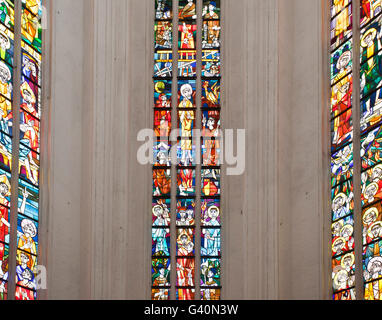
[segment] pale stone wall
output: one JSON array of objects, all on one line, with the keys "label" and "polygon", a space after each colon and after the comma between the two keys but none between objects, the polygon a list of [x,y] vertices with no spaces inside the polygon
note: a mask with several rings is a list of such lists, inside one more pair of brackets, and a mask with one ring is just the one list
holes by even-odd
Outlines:
[{"label": "pale stone wall", "polygon": [[[152,0],[48,0],[52,20],[47,34],[46,103],[43,155],[41,255],[48,272],[48,290],[41,292],[41,299],[148,299],[150,295],[150,213],[151,167],[138,165],[136,158],[136,134],[141,128],[151,127],[152,25]],[[223,7],[224,44],[223,49],[223,124],[225,128],[245,128],[247,133],[246,173],[242,176],[223,176],[223,299],[323,299],[329,296],[327,266],[328,262],[325,178],[329,183],[323,159],[326,150],[323,78],[324,44],[322,30],[321,2],[316,0],[225,0]]]}]

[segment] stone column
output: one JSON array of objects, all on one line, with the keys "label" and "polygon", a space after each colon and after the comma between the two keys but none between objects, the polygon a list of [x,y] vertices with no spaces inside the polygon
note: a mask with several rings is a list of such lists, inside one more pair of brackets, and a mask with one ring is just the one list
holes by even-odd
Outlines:
[{"label": "stone column", "polygon": [[277,101],[278,75],[278,1],[246,0],[224,1],[223,77],[223,118],[225,128],[246,129],[246,170],[243,176],[225,176],[223,182],[224,245],[223,254],[223,294],[225,299],[268,299],[277,298],[278,270],[277,200],[278,196],[277,183],[278,166],[277,139],[277,129],[278,107]]}]

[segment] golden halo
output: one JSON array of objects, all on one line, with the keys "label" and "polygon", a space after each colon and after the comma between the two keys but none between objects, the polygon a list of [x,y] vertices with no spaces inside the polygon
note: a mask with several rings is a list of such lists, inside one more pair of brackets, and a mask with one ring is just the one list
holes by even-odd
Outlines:
[{"label": "golden halo", "polygon": [[373,223],[373,225],[372,223],[368,229],[368,233],[371,238],[374,238],[374,236],[371,231],[372,230],[374,226],[378,226],[379,225],[382,229],[382,221],[377,221]]},{"label": "golden halo", "polygon": [[365,48],[368,46],[365,42],[366,37],[368,37],[371,33],[373,41],[374,39],[375,38],[377,34],[377,30],[374,28],[372,28],[368,30],[363,36],[361,40],[361,45],[364,49]]},{"label": "golden halo", "polygon": [[368,263],[367,268],[368,271],[371,272],[371,267],[374,262],[377,261],[382,264],[382,258],[381,256],[378,256],[374,257],[371,259],[370,260]]},{"label": "golden halo", "polygon": [[338,271],[334,277],[334,282],[337,288],[339,287],[340,283],[338,281],[338,277],[341,275],[343,275],[347,277],[348,279],[348,274],[346,270],[340,270],[339,273]]},{"label": "golden halo", "polygon": [[[373,182],[369,184],[366,188],[364,193],[365,195],[365,192],[369,189],[374,186],[376,190],[377,191],[373,194],[373,198],[378,191],[379,187],[377,183],[375,182]],[[365,197],[365,198],[369,200],[369,199]]]},{"label": "golden halo", "polygon": [[334,249],[334,248],[337,243],[338,242],[342,241],[343,244],[341,248],[342,249],[345,247],[346,243],[346,242],[345,238],[341,237],[338,237],[334,242],[333,240],[332,249]]},{"label": "golden halo", "polygon": [[32,98],[32,103],[35,103],[36,102],[36,98],[34,93],[33,91],[27,82],[26,81],[21,85],[20,90],[20,91],[23,97],[24,97],[24,91],[28,91]]},{"label": "golden halo", "polygon": [[343,193],[342,192],[338,194],[334,197],[333,202],[339,198],[342,198],[345,203],[347,196]]},{"label": "golden halo", "polygon": [[8,188],[8,191],[6,195],[4,196],[9,196],[10,194],[11,186],[7,176],[4,174],[5,175],[1,175],[0,178],[0,183],[4,183]]},{"label": "golden halo", "polygon": [[372,207],[365,211],[365,212],[362,219],[364,224],[366,225],[369,224],[365,221],[366,217],[370,214],[369,213],[373,212],[375,213],[374,217],[375,217],[372,222],[374,222],[376,219],[379,213],[377,208],[376,207]]},{"label": "golden halo", "polygon": [[153,215],[157,217],[158,216],[155,210],[155,209],[160,208],[163,212],[163,207],[160,205],[155,205],[152,209],[152,211]]},{"label": "golden halo", "polygon": [[209,207],[207,211],[207,215],[211,218],[212,218],[211,215],[211,210],[214,209],[219,212],[220,212],[219,208],[218,207],[213,205],[214,206]]},{"label": "golden halo", "polygon": [[182,243],[181,238],[184,236],[186,236],[188,241],[187,242],[187,243],[191,241],[191,237],[184,228],[181,233],[178,236],[177,243],[181,245]]},{"label": "golden halo", "polygon": [[355,258],[355,257],[353,253],[349,253],[345,255],[344,255],[341,260],[341,266],[344,268],[346,268],[345,264],[344,266],[344,261],[347,257],[351,257],[351,261],[350,265],[352,266],[354,264]]},{"label": "golden halo", "polygon": [[339,64],[341,60],[341,58],[345,56],[349,56],[349,63],[351,59],[351,53],[348,49],[347,51],[343,52],[338,59],[336,66],[338,70],[339,69],[340,70],[341,69]]},{"label": "golden halo", "polygon": [[353,226],[349,225],[351,224],[347,224],[343,226],[340,232],[341,235],[343,232],[344,231],[347,229],[350,229],[351,230],[351,234],[353,234]]}]

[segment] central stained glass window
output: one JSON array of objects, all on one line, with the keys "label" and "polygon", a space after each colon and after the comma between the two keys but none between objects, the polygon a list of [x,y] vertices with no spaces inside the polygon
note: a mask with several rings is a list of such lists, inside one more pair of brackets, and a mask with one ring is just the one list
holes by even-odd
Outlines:
[{"label": "central stained glass window", "polygon": [[[173,298],[179,300],[192,300],[199,298],[205,300],[219,300],[221,293],[221,237],[220,172],[220,57],[221,32],[220,19],[220,1],[192,0],[155,0],[154,53],[154,133],[155,137],[153,171],[152,235],[152,300],[169,300],[174,289]],[[177,130],[176,141],[169,140],[172,129]],[[171,159],[172,149],[177,156]],[[176,274],[171,276],[172,269]]]}]

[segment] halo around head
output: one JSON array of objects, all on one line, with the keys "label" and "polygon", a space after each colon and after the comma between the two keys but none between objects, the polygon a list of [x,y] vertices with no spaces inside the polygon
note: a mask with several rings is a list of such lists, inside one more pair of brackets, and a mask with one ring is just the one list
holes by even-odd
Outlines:
[{"label": "halo around head", "polygon": [[361,40],[361,46],[365,48],[366,47],[369,45],[365,42],[366,37],[369,37],[367,36],[372,35],[372,39],[374,40],[377,34],[377,30],[374,28],[372,28],[368,30],[363,36]]},{"label": "halo around head", "polygon": [[363,220],[364,224],[368,224],[368,221],[367,223],[366,219],[370,214],[373,214],[373,218],[371,222],[374,222],[376,219],[379,213],[378,214],[378,209],[376,207],[372,207],[368,209],[367,209],[363,215]]}]

